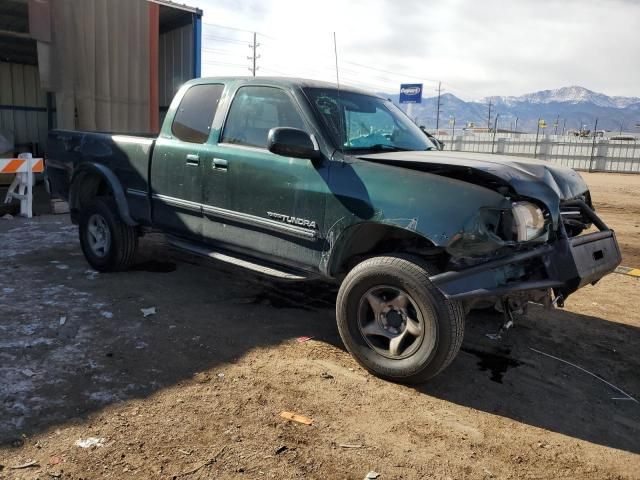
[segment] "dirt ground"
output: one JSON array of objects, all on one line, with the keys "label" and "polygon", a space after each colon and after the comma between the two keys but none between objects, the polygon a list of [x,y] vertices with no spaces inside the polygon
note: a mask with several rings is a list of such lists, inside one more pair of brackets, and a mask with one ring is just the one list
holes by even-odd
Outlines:
[{"label": "dirt ground", "polygon": [[[198,479],[263,478],[286,479],[361,479],[372,470],[382,479],[625,479],[640,478],[640,404],[582,370],[545,355],[550,354],[592,372],[632,397],[640,399],[640,279],[616,274],[571,296],[564,310],[548,311],[535,307],[498,341],[486,336],[499,330],[500,317],[476,312],[469,315],[462,351],[447,370],[431,382],[416,388],[387,383],[367,374],[348,355],[338,338],[333,307],[335,291],[320,283],[280,284],[223,264],[208,264],[168,249],[160,237],[145,237],[135,269],[127,273],[102,275],[90,270],[80,252],[76,229],[65,216],[0,220],[0,479],[138,479],[155,478]],[[633,190],[640,177],[586,174],[599,212],[619,234],[626,265],[640,267],[640,251],[637,245],[640,198]],[[284,420],[279,413],[291,411],[314,419],[310,426]],[[156,307],[156,313],[144,318],[141,308]],[[98,444],[84,449],[75,442],[91,440]]]}]

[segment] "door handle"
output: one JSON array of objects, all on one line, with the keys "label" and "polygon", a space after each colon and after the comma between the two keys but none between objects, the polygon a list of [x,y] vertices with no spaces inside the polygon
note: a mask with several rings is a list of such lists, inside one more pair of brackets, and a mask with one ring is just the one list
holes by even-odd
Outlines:
[{"label": "door handle", "polygon": [[219,169],[226,170],[228,167],[228,162],[226,159],[214,158],[213,161],[213,168],[215,169]]},{"label": "door handle", "polygon": [[186,164],[189,165],[193,166],[197,166],[200,164],[200,160],[198,155],[196,154],[187,154],[186,157]]}]

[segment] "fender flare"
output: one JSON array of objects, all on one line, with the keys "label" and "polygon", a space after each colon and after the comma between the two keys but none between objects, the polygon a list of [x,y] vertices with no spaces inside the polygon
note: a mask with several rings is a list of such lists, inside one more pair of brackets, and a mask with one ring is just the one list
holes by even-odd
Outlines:
[{"label": "fender flare", "polygon": [[85,176],[90,175],[97,175],[108,185],[113,194],[120,217],[128,226],[136,226],[139,224],[131,217],[126,197],[120,181],[113,171],[106,166],[95,162],[84,162],[74,173],[70,184],[69,203],[72,208],[77,203],[77,199],[80,183]]},{"label": "fender flare", "polygon": [[[350,226],[341,232],[335,240],[329,240],[329,248],[322,256],[320,266],[320,270],[327,275],[333,278],[337,273],[343,262],[349,258],[353,254],[359,252],[351,249],[351,245],[358,245],[362,247],[362,253],[365,253],[369,247],[373,247],[387,233],[395,233],[408,238],[414,238],[436,249],[443,248],[438,245],[429,237],[418,231],[408,229],[400,225],[391,223],[371,222],[362,222]],[[379,230],[379,235],[374,234],[374,230]]]}]

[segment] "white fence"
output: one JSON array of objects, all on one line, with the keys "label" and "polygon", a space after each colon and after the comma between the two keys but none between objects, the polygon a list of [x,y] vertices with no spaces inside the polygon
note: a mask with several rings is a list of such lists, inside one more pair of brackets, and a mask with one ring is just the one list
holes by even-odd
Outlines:
[{"label": "white fence", "polygon": [[478,133],[465,135],[445,136],[439,136],[445,143],[445,150],[513,155],[549,161],[578,170],[604,172],[629,173],[640,173],[640,145],[632,141],[612,140],[605,138],[585,138],[555,135],[539,136],[532,134]]}]

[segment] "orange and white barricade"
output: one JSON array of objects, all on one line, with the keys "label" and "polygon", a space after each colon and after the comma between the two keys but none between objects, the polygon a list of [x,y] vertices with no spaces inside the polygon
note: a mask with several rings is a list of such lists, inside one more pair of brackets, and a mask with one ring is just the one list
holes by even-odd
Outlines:
[{"label": "orange and white barricade", "polygon": [[40,173],[44,171],[44,163],[42,158],[33,158],[31,153],[20,153],[17,158],[5,159],[0,159],[0,173],[10,174],[15,173],[16,175],[8,190],[4,203],[8,203],[15,199],[20,199],[20,215],[30,218],[33,216],[33,195],[34,173]]}]

